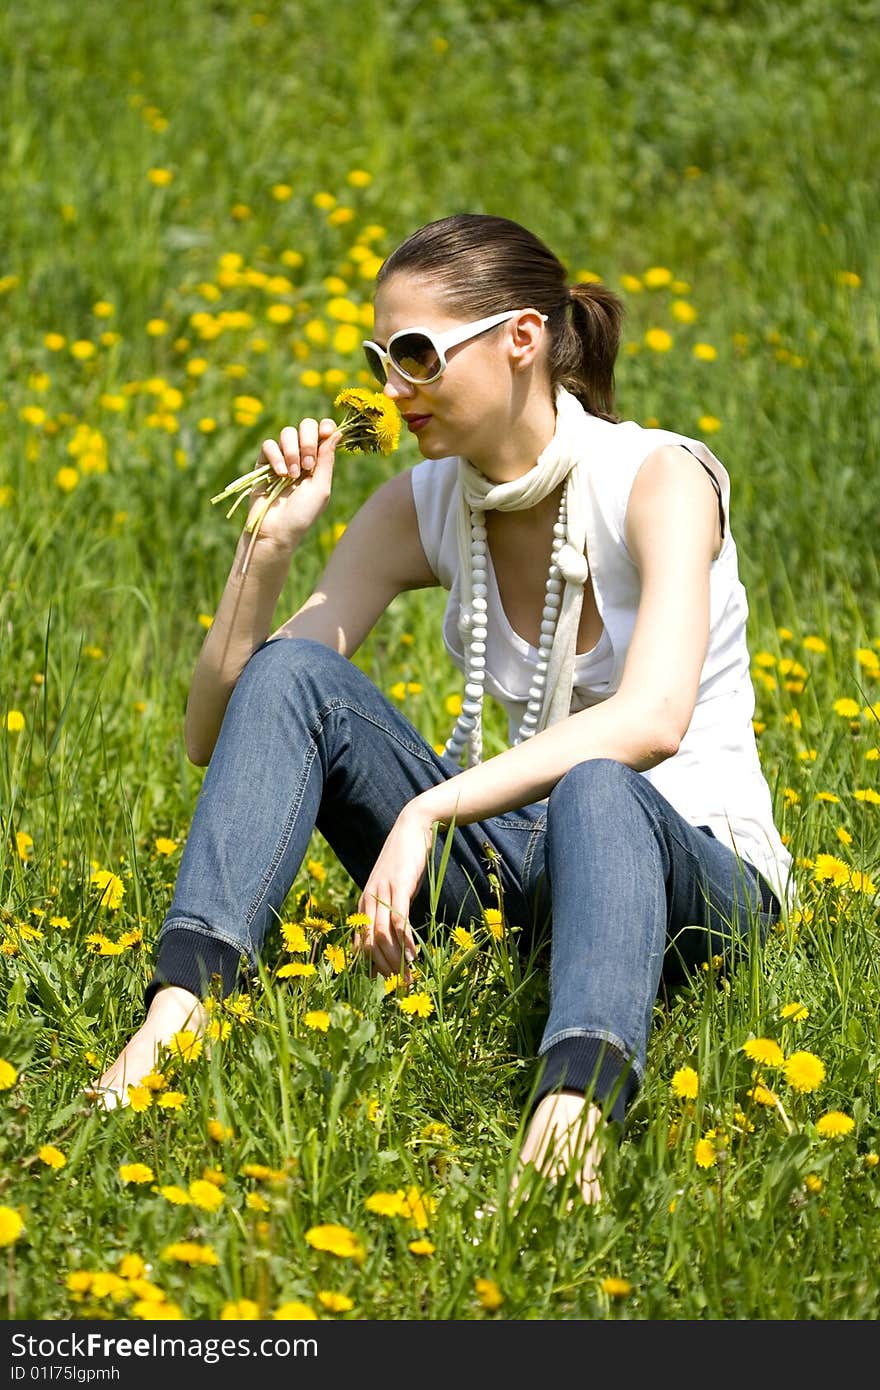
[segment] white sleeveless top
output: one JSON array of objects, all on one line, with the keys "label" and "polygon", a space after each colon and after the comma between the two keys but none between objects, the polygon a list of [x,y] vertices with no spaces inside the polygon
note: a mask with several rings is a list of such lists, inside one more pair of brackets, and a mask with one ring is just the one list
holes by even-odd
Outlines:
[{"label": "white sleeveless top", "polygon": [[[640,594],[639,574],[624,541],[624,524],[630,491],[642,462],[659,446],[676,443],[690,449],[716,480],[725,524],[721,549],[710,570],[710,623],[709,640],[692,720],[676,754],[642,773],[691,824],[708,826],[719,839],[762,872],[780,899],[794,900],[790,857],[774,824],[769,787],[761,769],[752,721],[755,705],[746,637],[747,599],[739,578],[736,546],[729,528],[730,479],[725,468],[702,442],[668,431],[646,429],[631,421],[615,424],[589,416],[587,553],[597,607],[605,626],[595,648],[576,657],[571,712],[599,703],[618,689],[634,626]],[[456,457],[421,461],[410,472],[421,543],[430,568],[449,595],[443,622],[444,645],[456,666],[464,671],[464,656],[458,630],[459,600],[457,521],[459,502]],[[511,742],[525,710],[537,650],[513,630],[504,611],[490,554],[488,558],[488,625],[485,690],[506,708]]]}]

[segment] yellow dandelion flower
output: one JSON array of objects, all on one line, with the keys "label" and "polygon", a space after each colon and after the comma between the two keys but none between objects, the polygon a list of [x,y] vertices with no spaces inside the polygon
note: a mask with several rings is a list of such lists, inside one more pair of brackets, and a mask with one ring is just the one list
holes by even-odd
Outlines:
[{"label": "yellow dandelion flower", "polygon": [[129,1108],[135,1113],[140,1113],[150,1108],[153,1103],[153,1093],[150,1088],[140,1085],[129,1084],[127,1088]]},{"label": "yellow dandelion flower", "polygon": [[55,476],[56,485],[65,493],[70,493],[78,486],[80,479],[79,474],[76,468],[69,466],[63,466],[57,472]]},{"label": "yellow dandelion flower", "polygon": [[90,882],[94,884],[101,890],[100,897],[101,905],[112,911],[117,910],[121,903],[125,892],[125,887],[120,877],[109,870],[99,869],[91,873]]},{"label": "yellow dandelion flower", "polygon": [[691,1100],[697,1097],[699,1089],[699,1075],[692,1067],[685,1067],[674,1071],[670,1084],[674,1094],[681,1099],[687,1099]]},{"label": "yellow dandelion flower", "polygon": [[837,857],[827,853],[818,853],[813,863],[813,879],[819,882],[830,881],[837,886],[842,886],[848,884],[850,879],[850,869],[848,865]]},{"label": "yellow dandelion flower", "polygon": [[22,861],[26,861],[30,858],[33,848],[34,843],[33,839],[29,833],[22,831],[18,831],[15,836],[17,854]]},{"label": "yellow dandelion flower", "polygon": [[0,1205],[0,1247],[13,1245],[21,1236],[25,1228],[25,1223],[19,1212],[13,1208],[5,1205]]},{"label": "yellow dandelion flower", "polygon": [[747,1091],[747,1095],[757,1104],[767,1107],[773,1107],[778,1104],[776,1096],[773,1091],[761,1083],[756,1083],[754,1087]]},{"label": "yellow dandelion flower", "polygon": [[698,428],[704,433],[714,433],[721,429],[722,423],[719,418],[709,414],[706,414],[699,417],[698,422]]},{"label": "yellow dandelion flower", "polygon": [[673,278],[672,272],[668,268],[661,266],[651,266],[643,274],[643,281],[646,286],[650,288],[659,288],[668,286],[671,282]]},{"label": "yellow dandelion flower", "polygon": [[323,1307],[332,1312],[343,1312],[350,1311],[354,1306],[353,1300],[348,1296],[336,1291],[318,1291],[317,1298]]},{"label": "yellow dandelion flower", "polygon": [[216,1253],[210,1245],[206,1245],[191,1241],[173,1242],[165,1247],[160,1254],[160,1258],[165,1261],[172,1261],[189,1264],[191,1266],[199,1265],[212,1266],[218,1266],[220,1262]]},{"label": "yellow dandelion flower", "polygon": [[847,697],[841,697],[833,701],[832,707],[835,713],[842,717],[850,719],[858,718],[861,706],[854,699]]},{"label": "yellow dandelion flower", "polygon": [[158,854],[165,856],[170,856],[178,849],[178,842],[173,839],[165,837],[157,837],[154,842],[155,849]]},{"label": "yellow dandelion flower", "polygon": [[854,789],[853,794],[855,799],[867,804],[876,805],[880,805],[880,794],[872,787],[867,789]]},{"label": "yellow dandelion flower", "polygon": [[258,1192],[251,1192],[246,1195],[245,1202],[246,1208],[263,1213],[270,1211],[270,1206],[267,1200]]},{"label": "yellow dandelion flower", "polygon": [[259,1320],[261,1316],[259,1305],[254,1301],[247,1299],[240,1299],[224,1303],[219,1316],[219,1320]]},{"label": "yellow dandelion flower", "polygon": [[303,920],[304,926],[322,933],[326,934],[333,930],[333,924],[325,918],[310,914],[306,914]]},{"label": "yellow dandelion flower", "polygon": [[18,1078],[18,1071],[13,1065],[4,1059],[0,1059],[0,1090],[7,1090],[12,1088],[15,1084]]},{"label": "yellow dandelion flower", "polygon": [[838,270],[835,274],[835,278],[838,284],[845,287],[856,288],[861,285],[861,278],[856,272],[849,270]]},{"label": "yellow dandelion flower", "polygon": [[63,1152],[52,1144],[45,1144],[38,1150],[38,1159],[51,1168],[57,1170],[65,1166],[67,1162],[66,1157]]},{"label": "yellow dandelion flower", "polygon": [[784,1059],[784,1054],[780,1046],[774,1040],[762,1037],[747,1040],[742,1046],[743,1051],[749,1059],[759,1064],[774,1067],[782,1066]]},{"label": "yellow dandelion flower", "polygon": [[877,887],[867,874],[856,870],[850,872],[849,885],[853,890],[863,893],[871,899],[874,899],[877,893]]},{"label": "yellow dandelion flower", "polygon": [[288,921],[281,924],[281,932],[284,948],[288,952],[293,954],[308,953],[310,946],[302,925],[296,922]]},{"label": "yellow dandelion flower", "polygon": [[436,1247],[431,1241],[426,1238],[419,1238],[408,1243],[408,1248],[413,1255],[422,1256],[429,1256],[436,1252]]},{"label": "yellow dandelion flower", "polygon": [[814,1173],[810,1173],[805,1176],[804,1185],[809,1192],[815,1195],[821,1192],[823,1188],[823,1182],[820,1176]]},{"label": "yellow dandelion flower", "polygon": [[816,1122],[816,1131],[822,1138],[835,1138],[842,1137],[852,1132],[856,1124],[852,1117],[839,1110],[831,1110],[822,1115]]},{"label": "yellow dandelion flower", "polygon": [[225,1125],[219,1120],[214,1117],[208,1120],[207,1129],[210,1138],[214,1141],[219,1143],[231,1138],[235,1135],[232,1127]]},{"label": "yellow dandelion flower", "polygon": [[157,187],[166,187],[173,181],[173,174],[171,170],[161,167],[153,167],[148,172],[148,179],[150,183]]},{"label": "yellow dandelion flower", "polygon": [[287,964],[279,968],[276,972],[276,978],[308,977],[316,974],[316,967],[313,963],[296,961]]},{"label": "yellow dandelion flower", "polygon": [[803,1092],[811,1092],[817,1089],[823,1082],[826,1072],[824,1064],[819,1057],[807,1051],[796,1051],[785,1060],[784,1071],[785,1079],[794,1089]]},{"label": "yellow dandelion flower", "polygon": [[342,447],[352,453],[366,453],[379,452],[385,455],[392,453],[398,446],[401,428],[401,416],[394,402],[388,399],[383,393],[355,387],[346,389],[339,393],[334,400],[334,406],[347,408],[339,427],[342,434]]},{"label": "yellow dandelion flower", "polygon": [[120,1180],[125,1184],[131,1183],[138,1185],[151,1183],[155,1180],[153,1171],[148,1165],[138,1162],[130,1164],[124,1164],[119,1167],[118,1172]]},{"label": "yellow dandelion flower", "polygon": [[318,1010],[314,1010],[306,1013],[303,1018],[304,1025],[309,1028],[318,1031],[327,1032],[330,1025],[330,1015],[326,1011]]},{"label": "yellow dandelion flower", "polygon": [[796,1001],[792,1001],[781,1008],[779,1015],[781,1019],[793,1022],[803,1022],[809,1017],[810,1013],[809,1009],[801,1003]]},{"label": "yellow dandelion flower", "polygon": [[226,1175],[221,1168],[205,1166],[202,1171],[201,1180],[208,1182],[219,1188],[225,1185],[227,1180]]},{"label": "yellow dandelion flower", "polygon": [[398,1003],[402,1012],[410,1016],[415,1015],[427,1019],[434,1010],[434,1005],[429,995],[425,993],[415,992],[399,999]]},{"label": "yellow dandelion flower", "polygon": [[372,181],[372,174],[364,169],[357,168],[349,171],[346,176],[346,180],[352,187],[359,188],[366,188]]},{"label": "yellow dandelion flower", "polygon": [[471,950],[475,945],[475,939],[472,933],[461,926],[458,926],[453,929],[451,934],[454,942],[463,950]]},{"label": "yellow dandelion flower", "polygon": [[695,1161],[700,1168],[708,1168],[714,1166],[717,1161],[717,1152],[715,1144],[710,1138],[704,1137],[697,1142],[694,1152]]},{"label": "yellow dandelion flower", "polygon": [[603,1292],[611,1297],[618,1298],[625,1298],[632,1292],[632,1286],[629,1280],[619,1277],[610,1276],[603,1279],[600,1286]]},{"label": "yellow dandelion flower", "polygon": [[716,348],[710,344],[703,342],[698,342],[693,349],[693,355],[698,361],[711,362],[716,360],[718,355]]},{"label": "yellow dandelion flower", "polygon": [[171,1184],[159,1186],[159,1193],[168,1201],[174,1205],[186,1206],[191,1204],[191,1199],[187,1191],[178,1185]]},{"label": "yellow dandelion flower", "polygon": [[866,1167],[870,1169],[877,1167],[880,1162],[880,1154],[872,1151],[865,1154],[864,1162]]},{"label": "yellow dandelion flower", "polygon": [[203,1048],[202,1038],[193,1030],[183,1029],[173,1035],[168,1045],[171,1055],[176,1059],[186,1062],[195,1062],[201,1055]]},{"label": "yellow dandelion flower", "polygon": [[644,335],[644,342],[647,347],[653,351],[658,352],[665,352],[670,350],[673,345],[673,339],[671,334],[665,329],[654,327],[646,331]]},{"label": "yellow dandelion flower", "polygon": [[345,951],[342,947],[329,944],[324,949],[323,955],[330,965],[334,973],[339,973],[345,969],[346,963]]},{"label": "yellow dandelion flower", "polygon": [[504,1295],[496,1282],[490,1278],[478,1277],[474,1282],[474,1290],[481,1306],[490,1311],[494,1311],[504,1303]]},{"label": "yellow dandelion flower", "polygon": [[271,191],[272,196],[276,201],[281,202],[287,201],[292,197],[293,189],[290,185],[283,183],[279,183],[272,186]]},{"label": "yellow dandelion flower", "polygon": [[371,926],[371,919],[368,914],[357,912],[347,914],[346,921],[346,925],[355,928],[365,928]]},{"label": "yellow dandelion flower", "polygon": [[351,1258],[358,1262],[365,1258],[365,1248],[355,1233],[343,1225],[329,1223],[311,1227],[305,1234],[305,1239],[312,1248],[332,1254],[340,1258]]},{"label": "yellow dandelion flower", "polygon": [[426,1229],[430,1223],[430,1218],[436,1210],[436,1200],[428,1194],[423,1192],[417,1186],[410,1186],[405,1193],[406,1207],[405,1215],[421,1230]]},{"label": "yellow dandelion flower", "polygon": [[381,1216],[390,1217],[405,1217],[408,1213],[408,1205],[404,1191],[400,1189],[395,1192],[376,1192],[364,1198],[364,1204],[367,1210]]},{"label": "yellow dandelion flower", "polygon": [[179,1091],[170,1090],[165,1092],[158,1097],[157,1103],[160,1108],[171,1110],[179,1110],[184,1106],[186,1099],[185,1094]]},{"label": "yellow dandelion flower", "polygon": [[318,1315],[309,1305],[299,1301],[290,1301],[281,1305],[272,1315],[273,1320],[289,1320],[293,1321],[308,1320],[318,1320]]},{"label": "yellow dandelion flower", "polygon": [[403,979],[397,972],[385,977],[383,983],[385,995],[392,993],[403,985]]},{"label": "yellow dandelion flower", "polygon": [[188,1193],[193,1204],[200,1209],[211,1212],[217,1211],[223,1204],[225,1200],[225,1195],[214,1183],[203,1179],[198,1179],[188,1183]]}]

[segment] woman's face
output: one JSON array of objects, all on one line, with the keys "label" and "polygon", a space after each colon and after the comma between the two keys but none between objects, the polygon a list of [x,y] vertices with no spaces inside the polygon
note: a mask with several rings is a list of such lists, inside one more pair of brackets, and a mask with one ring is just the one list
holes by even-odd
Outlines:
[{"label": "woman's face", "polygon": [[[510,320],[480,336],[448,349],[446,370],[432,383],[416,385],[401,377],[391,365],[384,391],[396,404],[426,459],[461,454],[475,461],[492,454],[515,412],[516,382],[513,330],[517,320]],[[440,333],[456,328],[479,316],[454,313],[426,280],[418,275],[400,272],[381,284],[376,294],[372,338],[383,348],[394,332],[418,326]]]}]

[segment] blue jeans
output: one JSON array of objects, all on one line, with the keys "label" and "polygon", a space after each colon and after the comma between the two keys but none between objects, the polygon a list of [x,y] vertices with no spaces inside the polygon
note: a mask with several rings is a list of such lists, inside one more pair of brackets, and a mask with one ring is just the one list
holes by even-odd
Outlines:
[{"label": "blue jeans", "polygon": [[[754,868],[702,828],[689,824],[642,775],[611,759],[594,759],[577,764],[560,780],[546,801],[453,830],[453,846],[440,887],[437,921],[454,927],[496,903],[488,873],[500,877],[506,917],[529,936],[551,921],[550,1007],[540,1048],[541,1076],[533,1099],[561,1086],[589,1093],[619,1119],[643,1076],[652,1013],[662,976],[671,982],[716,954],[730,958],[763,936],[780,909],[774,894]],[[231,990],[242,962],[253,971],[267,935],[277,923],[316,826],[359,888],[363,885],[399,812],[410,799],[461,770],[448,758],[439,756],[357,666],[326,646],[306,639],[273,639],[256,650],[236,683],[198,799],[168,914],[160,930],[157,966],[147,998],[163,983],[179,984],[201,994],[218,974],[224,994]],[[428,919],[430,886],[427,873],[409,915],[416,929]]]}]

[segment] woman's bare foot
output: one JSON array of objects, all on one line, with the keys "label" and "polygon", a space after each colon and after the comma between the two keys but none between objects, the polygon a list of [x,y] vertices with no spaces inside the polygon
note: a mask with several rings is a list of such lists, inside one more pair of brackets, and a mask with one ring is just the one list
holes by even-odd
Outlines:
[{"label": "woman's bare foot", "polygon": [[514,1194],[528,1167],[551,1182],[568,1175],[579,1187],[584,1203],[591,1205],[599,1201],[602,1195],[598,1177],[598,1169],[601,1155],[600,1136],[603,1117],[601,1110],[593,1104],[588,1104],[581,1093],[568,1091],[544,1095],[534,1112],[518,1159],[518,1170],[511,1187]]},{"label": "woman's bare foot", "polygon": [[86,1088],[86,1096],[109,1110],[128,1104],[128,1087],[137,1084],[156,1067],[161,1046],[169,1043],[177,1032],[187,1029],[200,1035],[207,1021],[207,1012],[198,997],[182,987],[167,986],[158,990],[152,1000],[145,1020],[116,1059],[97,1081]]}]

